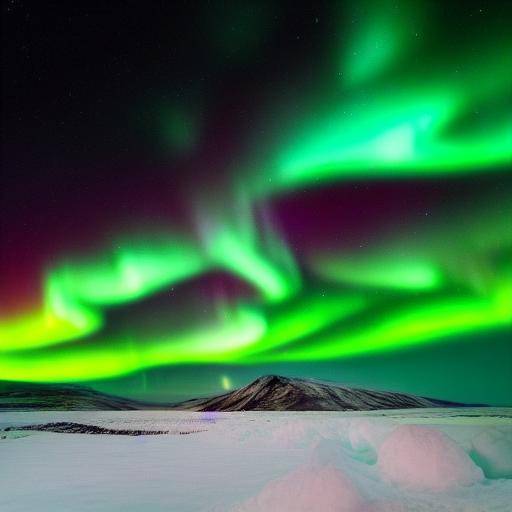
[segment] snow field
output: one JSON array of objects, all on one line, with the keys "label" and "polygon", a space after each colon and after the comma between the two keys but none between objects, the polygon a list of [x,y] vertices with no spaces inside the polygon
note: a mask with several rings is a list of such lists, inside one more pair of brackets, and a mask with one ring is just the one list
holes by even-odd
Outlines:
[{"label": "snow field", "polygon": [[157,435],[136,437],[38,432],[23,432],[23,438],[12,432],[0,433],[0,511],[5,512],[93,512],[137,512],[144,510],[175,512],[509,512],[512,501],[511,455],[512,413],[482,417],[469,410],[466,416],[424,410],[381,413],[224,413],[204,421],[200,413],[161,411],[111,412],[34,412],[0,413],[0,429],[14,425],[67,421],[123,429],[207,428],[207,431],[187,436]]}]

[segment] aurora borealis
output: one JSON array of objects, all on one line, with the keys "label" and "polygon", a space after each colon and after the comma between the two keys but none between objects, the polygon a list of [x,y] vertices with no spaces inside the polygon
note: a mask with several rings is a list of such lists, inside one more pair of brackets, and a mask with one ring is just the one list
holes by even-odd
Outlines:
[{"label": "aurora borealis", "polygon": [[[11,24],[4,36],[10,55],[3,103],[13,98],[5,116],[4,164],[7,171],[2,223],[2,291],[0,325],[0,380],[99,383],[124,394],[138,394],[123,387],[149,372],[200,378],[203,371],[213,372],[224,389],[261,370],[316,376],[343,377],[343,364],[363,365],[356,380],[369,384],[379,365],[392,366],[396,378],[379,386],[436,393],[441,398],[505,403],[508,396],[501,383],[511,381],[512,347],[512,37],[508,29],[512,12],[505,2],[445,6],[442,2],[376,1],[328,3],[296,9],[292,4],[257,3],[161,7],[141,15],[139,5],[114,13],[69,6],[56,21],[62,32],[49,34],[45,15],[39,7],[17,6],[7,13]],[[427,361],[444,345],[469,359],[467,369],[478,366],[479,350],[497,359],[481,370],[482,396],[450,391],[450,380],[469,379],[462,367],[431,370],[439,384],[419,383],[408,368],[400,378],[400,358]],[[106,49],[107,27],[119,15],[122,27]],[[84,49],[78,35],[92,45]]]}]

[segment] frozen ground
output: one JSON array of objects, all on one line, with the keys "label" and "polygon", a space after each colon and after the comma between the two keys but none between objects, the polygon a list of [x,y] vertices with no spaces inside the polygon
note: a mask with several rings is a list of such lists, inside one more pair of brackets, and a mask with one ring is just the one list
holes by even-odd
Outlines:
[{"label": "frozen ground", "polygon": [[[512,510],[512,409],[420,409],[366,413],[290,412],[203,413],[165,411],[87,412],[0,412],[0,429],[16,426],[54,422],[71,422],[123,430],[169,430],[172,434],[136,436],[75,434],[12,430],[0,432],[0,511],[5,512],[157,511],[180,512],[204,511],[217,512],[428,512],[508,512]],[[182,436],[179,431],[207,430]]]}]

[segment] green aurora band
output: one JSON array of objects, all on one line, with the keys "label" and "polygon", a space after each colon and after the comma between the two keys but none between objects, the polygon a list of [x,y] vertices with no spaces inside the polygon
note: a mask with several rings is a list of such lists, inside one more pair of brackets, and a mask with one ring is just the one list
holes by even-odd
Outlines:
[{"label": "green aurora band", "polygon": [[[343,55],[341,79],[339,51],[331,58],[334,72],[321,83],[315,96],[303,98],[304,110],[288,118],[276,133],[277,147],[265,148],[265,157],[250,158],[245,173],[237,169],[232,188],[217,206],[209,204],[197,213],[196,232],[185,235],[178,232],[124,235],[96,254],[64,258],[45,272],[41,309],[0,321],[0,376],[6,380],[35,381],[78,381],[117,376],[164,364],[228,362],[240,364],[331,359],[383,352],[426,343],[445,342],[462,334],[511,328],[512,324],[512,199],[505,194],[497,208],[475,208],[464,213],[464,221],[437,219],[411,246],[406,233],[392,237],[381,246],[362,251],[311,254],[301,261],[277,230],[256,220],[256,209],[278,197],[345,180],[459,179],[469,174],[510,173],[512,168],[512,114],[510,108],[512,40],[494,35],[483,47],[477,62],[448,54],[426,77],[414,63],[403,65],[422,44],[417,31],[423,31],[425,15],[405,2],[399,17],[386,1],[375,4],[361,2],[361,21]],[[190,316],[188,327],[175,328],[172,317],[158,332],[142,329],[132,332],[109,329],[109,311],[175,287],[178,293],[192,280],[218,270],[234,275],[254,289],[251,296],[214,304],[213,315]],[[188,131],[180,144],[190,147]]]}]

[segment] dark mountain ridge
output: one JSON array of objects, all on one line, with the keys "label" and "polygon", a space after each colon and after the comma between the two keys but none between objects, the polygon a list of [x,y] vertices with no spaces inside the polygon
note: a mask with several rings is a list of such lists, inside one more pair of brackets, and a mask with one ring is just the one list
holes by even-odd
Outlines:
[{"label": "dark mountain ridge", "polygon": [[308,411],[347,411],[416,408],[455,407],[467,405],[459,403],[417,396],[411,394],[354,388],[335,383],[311,379],[293,378],[274,375],[268,375],[259,378],[247,386],[213,398],[196,399],[181,403],[175,407],[180,408],[201,411],[239,411],[243,410]]},{"label": "dark mountain ridge", "polygon": [[0,410],[152,410],[162,409],[201,411],[356,411],[387,409],[460,407],[469,405],[404,393],[372,390],[350,387],[337,383],[317,380],[266,375],[241,388],[215,397],[198,398],[175,404],[162,404],[143,402],[102,393],[86,387],[72,384],[44,384],[0,382]]},{"label": "dark mountain ridge", "polygon": [[96,391],[88,387],[72,384],[49,384],[9,382],[0,382],[0,410],[135,410],[157,408],[153,405]]}]

